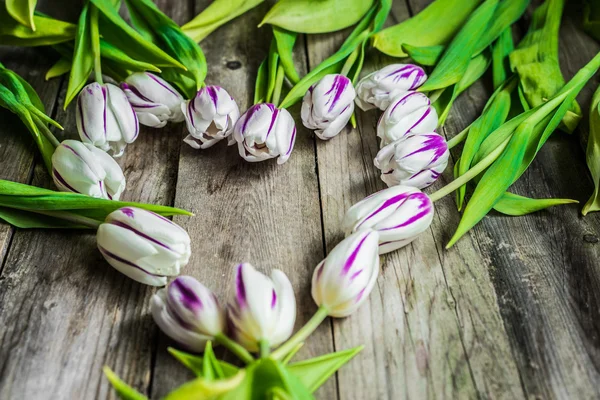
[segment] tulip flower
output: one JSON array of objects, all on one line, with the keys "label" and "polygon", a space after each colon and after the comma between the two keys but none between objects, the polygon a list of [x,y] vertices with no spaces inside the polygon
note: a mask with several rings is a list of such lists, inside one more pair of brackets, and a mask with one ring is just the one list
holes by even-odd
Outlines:
[{"label": "tulip flower", "polygon": [[223,332],[225,328],[225,313],[214,294],[194,278],[189,276],[179,276],[166,287],[158,291],[152,298],[151,309],[154,321],[164,333],[190,350],[197,352],[203,351],[207,341],[214,340],[216,336]]},{"label": "tulip flower", "polygon": [[422,189],[435,182],[447,166],[449,155],[448,145],[444,137],[435,133],[420,134],[393,142],[382,148],[378,153],[374,161],[375,166],[381,170],[381,178],[388,186],[401,185],[410,186]]},{"label": "tulip flower", "polygon": [[370,74],[363,78],[358,84],[356,88],[358,95],[356,102],[359,107],[364,111],[375,108],[378,108],[383,111],[387,109],[393,100],[398,96],[408,91],[412,91],[422,85],[426,81],[427,76],[422,68],[418,66],[409,64],[392,64]]},{"label": "tulip flower", "polygon": [[118,86],[108,83],[101,85],[95,82],[84,87],[78,97],[76,115],[77,128],[82,141],[93,145],[105,151],[111,151],[114,157],[121,156],[126,145],[133,142],[137,138],[139,131],[139,125],[137,117],[125,94]]},{"label": "tulip flower", "polygon": [[134,207],[124,207],[109,214],[104,222],[98,227],[97,238],[98,248],[106,260],[118,271],[139,282],[154,286],[164,286],[167,282],[167,277],[179,276],[180,268],[187,265],[191,254],[190,245],[190,238],[185,230],[171,221],[155,213]]},{"label": "tulip flower", "polygon": [[324,76],[316,85],[313,85],[304,96],[301,111],[301,116],[304,126],[310,129],[315,130],[315,134],[322,140],[327,140],[337,135],[346,125],[351,117],[354,110],[354,101],[356,94],[351,81],[343,75],[333,74]]},{"label": "tulip flower", "polygon": [[126,185],[125,178],[119,165],[112,157],[105,152],[89,144],[73,140],[64,140],[55,150],[52,156],[52,177],[59,191],[78,193],[98,198],[118,200]]},{"label": "tulip flower", "polygon": [[379,234],[379,254],[384,254],[405,246],[411,242],[421,233],[428,229],[432,221],[434,213],[433,203],[427,195],[414,187],[404,186],[394,186],[376,193],[364,199],[353,206],[348,210],[343,220],[344,229],[349,234],[367,229],[376,230]]},{"label": "tulip flower", "polygon": [[158,128],[164,127],[168,121],[177,122],[182,122],[184,118],[181,108],[181,104],[185,101],[176,89],[163,79],[151,73],[145,72],[138,72],[132,74],[121,83],[121,87],[126,95],[139,120],[140,124],[151,127]]},{"label": "tulip flower", "polygon": [[239,109],[236,103],[226,90],[218,86],[206,86],[198,91],[194,98],[182,104],[181,108],[184,113],[189,135],[183,140],[195,149],[205,149],[210,147],[219,141],[226,138],[230,138],[230,144],[236,143],[231,137],[235,123],[236,123],[240,115]]},{"label": "tulip flower", "polygon": [[236,266],[235,283],[235,294],[228,306],[228,314],[233,338],[244,347],[251,351],[257,351],[264,343],[271,347],[276,347],[291,336],[294,325],[296,314],[296,303],[292,286],[286,275],[278,270],[272,270],[270,278],[257,271],[248,262]]},{"label": "tulip flower", "polygon": [[277,164],[282,164],[287,161],[292,151],[294,145],[296,134],[296,129],[294,121],[290,113],[285,109],[278,109],[273,104],[267,103],[261,103],[253,106],[242,115],[235,125],[233,136],[237,142],[239,151],[241,157],[250,162],[256,162],[278,157]]},{"label": "tulip flower", "polygon": [[373,230],[367,229],[355,233],[349,236],[337,245],[321,263],[315,269],[312,280],[312,297],[317,305],[327,310],[328,314],[333,317],[344,317],[353,313],[367,298],[374,286],[379,273],[379,258],[378,253],[379,233]]},{"label": "tulip flower", "polygon": [[434,132],[437,126],[438,118],[437,114],[428,97],[422,93],[411,91],[395,99],[382,115],[377,126],[377,136],[381,138],[381,145],[382,147],[388,144],[415,134]]}]

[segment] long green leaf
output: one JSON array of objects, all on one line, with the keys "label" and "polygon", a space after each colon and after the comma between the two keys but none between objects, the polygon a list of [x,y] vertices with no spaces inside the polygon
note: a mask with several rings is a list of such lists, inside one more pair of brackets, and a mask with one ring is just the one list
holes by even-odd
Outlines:
[{"label": "long green leaf", "polygon": [[161,72],[159,68],[149,63],[137,60],[132,58],[117,47],[101,39],[100,43],[101,55],[103,59],[113,61],[122,67],[133,72],[142,72],[144,71]]},{"label": "long green leaf", "polygon": [[74,229],[89,229],[89,227],[82,225],[80,225],[57,218],[43,215],[32,212],[3,207],[0,207],[0,219],[18,228],[26,229],[41,228],[47,229],[48,228],[59,229],[63,228]]},{"label": "long green leaf", "polygon": [[145,31],[146,35],[152,35],[155,39],[154,43],[162,48],[164,48],[168,54],[181,63],[188,70],[184,73],[194,80],[196,84],[196,90],[200,89],[204,83],[207,72],[207,63],[203,52],[196,42],[186,35],[176,23],[166,15],[150,0],[125,0],[130,13],[132,22],[137,29]]},{"label": "long green leaf", "polygon": [[117,393],[121,400],[147,400],[147,397],[143,395],[128,385],[119,378],[109,367],[105,366],[103,369],[105,375]]},{"label": "long green leaf", "polygon": [[475,48],[474,55],[478,54],[483,51],[488,47],[505,31],[510,29],[511,25],[517,21],[522,16],[530,2],[530,0],[510,0],[499,2],[489,25],[480,38]]},{"label": "long green leaf", "polygon": [[33,21],[36,27],[35,32],[28,27],[22,25],[13,19],[8,13],[5,8],[0,6],[0,41],[3,45],[22,46],[42,46],[55,44],[70,41],[74,39],[76,35],[77,26],[70,23],[39,15],[33,16]]},{"label": "long green leaf", "polygon": [[375,0],[279,0],[268,12],[259,26],[261,26],[267,23],[273,25],[295,32],[302,33],[324,33],[331,32],[343,29],[352,25],[359,21],[367,12],[372,6]]},{"label": "long green leaf", "polygon": [[406,44],[418,47],[424,47],[444,44],[450,41],[459,29],[463,26],[465,21],[471,13],[479,4],[482,0],[436,0],[422,11],[413,17],[373,35],[373,46],[383,53],[396,57],[406,57],[407,53],[401,47]]},{"label": "long green leaf", "polygon": [[348,362],[362,350],[365,346],[361,346],[350,349],[324,355],[294,363],[287,366],[287,370],[298,377],[303,384],[312,392],[316,391],[322,384],[340,368]]},{"label": "long green leaf", "polygon": [[125,22],[113,5],[109,0],[90,0],[100,11],[100,31],[104,39],[110,43],[118,47],[131,57],[138,60],[152,64],[158,67],[173,67],[185,70],[185,66],[151,42],[147,40],[134,29]]},{"label": "long green leaf", "polygon": [[293,48],[295,44],[297,36],[297,33],[286,30],[277,26],[273,26],[273,33],[281,64],[284,69],[287,78],[295,85],[300,79],[297,71],[296,71],[293,59]]},{"label": "long green leaf", "polygon": [[424,85],[419,88],[420,91],[426,92],[447,87],[460,81],[467,69],[479,39],[485,32],[497,7],[499,0],[486,0],[469,18],[465,24],[460,30],[444,52],[440,60]]},{"label": "long green leaf", "polygon": [[514,46],[512,38],[512,31],[510,27],[504,31],[492,46],[492,71],[494,88],[496,89],[502,85],[508,78],[511,72],[508,62],[508,55],[514,50]]},{"label": "long green leaf", "polygon": [[426,66],[434,66],[438,61],[443,53],[445,49],[445,45],[435,45],[422,47],[414,46],[407,44],[403,44],[402,47],[403,51],[413,60],[418,64]]},{"label": "long green leaf", "polygon": [[182,26],[182,30],[196,42],[199,42],[220,26],[262,3],[265,0],[215,0],[205,9],[193,19]]},{"label": "long green leaf", "polygon": [[[184,352],[173,348],[169,348],[168,351],[172,355],[180,362],[194,373],[198,377],[204,376],[204,357],[194,355],[190,354]],[[218,363],[221,371],[223,375],[218,377],[230,377],[235,375],[240,369],[224,361],[219,360]],[[216,368],[213,364],[211,368]]]},{"label": "long green leaf", "polygon": [[79,18],[77,34],[75,41],[75,46],[73,55],[73,59],[66,96],[65,99],[64,108],[65,110],[70,103],[77,95],[85,85],[92,71],[94,63],[94,59],[91,51],[92,45],[90,27],[89,8],[86,4],[83,9]]},{"label": "long green leaf", "polygon": [[585,215],[589,212],[600,210],[600,85],[596,90],[592,99],[591,103],[589,121],[589,134],[586,155],[586,159],[594,184],[594,191],[592,195],[585,205],[582,211],[583,215]]},{"label": "long green leaf", "polygon": [[71,70],[71,64],[72,64],[71,60],[65,58],[61,56],[57,62],[47,71],[45,76],[45,80],[49,80],[63,75],[67,73]]},{"label": "long green leaf", "polygon": [[[511,92],[514,88],[514,84],[512,87],[505,88],[496,94],[491,100],[489,104],[484,110],[481,116],[471,125],[460,159],[456,164],[456,177],[463,175],[471,167],[473,159],[484,139],[492,132],[502,125],[506,120],[511,104]],[[457,192],[457,206],[460,211],[462,209],[466,192],[466,185],[463,185]]]},{"label": "long green leaf", "polygon": [[521,216],[542,210],[551,207],[560,205],[578,203],[578,201],[569,199],[555,199],[551,198],[547,199],[534,199],[518,195],[509,192],[505,192],[494,206],[495,210],[504,214],[514,216]]},{"label": "long green leaf", "polygon": [[236,375],[230,378],[210,381],[200,377],[186,383],[165,396],[164,400],[216,400],[220,398],[219,396],[226,394],[232,391],[242,383],[246,374],[244,370],[240,370]]},{"label": "long green leaf", "polygon": [[268,89],[268,82],[269,78],[268,73],[269,68],[268,65],[268,58],[265,58],[258,68],[257,75],[255,82],[254,103],[255,104],[266,102],[267,95]]},{"label": "long green leaf", "polygon": [[34,31],[36,30],[34,18],[34,13],[37,0],[5,0],[6,9],[11,16],[18,22]]}]

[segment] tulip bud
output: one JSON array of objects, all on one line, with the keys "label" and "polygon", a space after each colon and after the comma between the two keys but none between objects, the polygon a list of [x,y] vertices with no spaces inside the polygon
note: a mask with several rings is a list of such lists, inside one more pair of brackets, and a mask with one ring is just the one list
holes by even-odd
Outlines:
[{"label": "tulip bud", "polygon": [[194,278],[189,276],[179,276],[166,287],[158,291],[152,298],[151,309],[154,321],[166,335],[193,351],[200,352],[204,350],[207,341],[213,340],[215,336],[223,332],[225,325],[225,312],[220,306],[216,296],[208,289]]},{"label": "tulip bud", "polygon": [[76,116],[77,128],[82,141],[93,145],[105,151],[111,151],[115,157],[121,156],[126,145],[133,142],[137,138],[139,131],[138,119],[124,92],[117,86],[109,83],[102,85],[98,83],[91,83],[83,88],[78,97]]},{"label": "tulip bud", "polygon": [[177,90],[164,80],[156,75],[146,72],[138,72],[132,74],[121,83],[121,87],[125,93],[139,120],[142,125],[158,128],[164,127],[168,121],[177,122],[182,122],[184,119],[181,109],[181,105],[184,100]]},{"label": "tulip bud", "polygon": [[331,74],[324,77],[315,85],[308,90],[304,97],[301,112],[301,116],[304,126],[310,129],[315,130],[315,134],[322,140],[327,140],[337,135],[347,124],[354,110],[354,101],[356,94],[351,81],[347,77],[337,74]]},{"label": "tulip bud", "polygon": [[379,259],[378,252],[379,234],[375,231],[368,229],[350,235],[337,245],[321,263],[316,267],[312,279],[312,296],[316,304],[326,308],[331,317],[345,317],[354,312],[367,298],[374,286],[379,273]]},{"label": "tulip bud", "polygon": [[118,200],[126,185],[125,178],[119,165],[112,157],[105,152],[89,144],[73,140],[64,140],[55,150],[52,156],[52,177],[59,191],[78,193],[98,198]]},{"label": "tulip bud", "polygon": [[294,326],[296,314],[296,303],[292,286],[286,275],[278,270],[272,270],[270,278],[257,271],[249,263],[244,263],[237,266],[235,278],[235,294],[228,306],[228,316],[231,324],[232,334],[236,341],[250,351],[258,351],[260,341],[265,341],[272,347],[276,347],[290,337]]},{"label": "tulip bud", "polygon": [[296,134],[296,129],[294,121],[289,112],[285,109],[278,109],[273,104],[267,103],[261,103],[253,106],[244,113],[235,124],[233,136],[237,142],[239,151],[241,157],[250,162],[256,162],[278,157],[277,164],[282,164],[287,161],[292,151],[294,145]]},{"label": "tulip bud", "polygon": [[134,207],[125,207],[115,211],[108,215],[104,223],[98,228],[97,237],[98,248],[109,264],[122,273],[139,282],[154,286],[164,286],[167,282],[167,277],[178,276],[181,267],[187,265],[191,254],[190,245],[190,238],[185,230],[171,221],[155,213]]},{"label": "tulip bud", "polygon": [[436,111],[431,105],[429,98],[423,94],[418,92],[409,92],[395,99],[382,115],[377,126],[377,136],[381,138],[381,145],[382,147],[390,143],[407,137],[416,134],[434,132],[437,126],[438,118]]},{"label": "tulip bud", "polygon": [[[192,147],[196,149],[205,149],[210,147],[219,141],[230,136],[233,131],[234,126],[240,116],[239,109],[236,103],[226,90],[218,86],[206,86],[198,91],[194,98],[181,105],[181,108],[184,114],[189,134],[184,141]],[[230,137],[230,144],[236,143]]]},{"label": "tulip bud", "polygon": [[389,144],[380,150],[374,160],[375,166],[381,170],[381,178],[388,186],[401,185],[410,186],[423,189],[435,182],[446,168],[450,154],[446,140],[443,136],[433,132],[412,136],[403,140],[401,139]]},{"label": "tulip bud", "polygon": [[344,229],[348,234],[359,231],[372,229],[379,232],[379,254],[384,254],[405,246],[415,239],[418,235],[428,229],[432,221],[434,213],[433,203],[427,195],[414,187],[402,186],[394,186],[376,193],[364,199],[353,206],[348,210],[343,220]]},{"label": "tulip bud", "polygon": [[374,165],[382,171],[381,178],[388,186],[401,185],[410,186],[422,189],[435,182],[447,166],[449,155],[448,145],[444,137],[435,133],[421,134],[396,141],[382,148],[378,153],[374,161]]},{"label": "tulip bud", "polygon": [[418,66],[409,64],[392,64],[370,74],[363,78],[358,84],[356,88],[358,95],[356,101],[358,106],[364,111],[375,108],[378,108],[383,111],[387,109],[394,98],[408,91],[414,90],[423,84],[426,80],[427,76],[422,68]]}]

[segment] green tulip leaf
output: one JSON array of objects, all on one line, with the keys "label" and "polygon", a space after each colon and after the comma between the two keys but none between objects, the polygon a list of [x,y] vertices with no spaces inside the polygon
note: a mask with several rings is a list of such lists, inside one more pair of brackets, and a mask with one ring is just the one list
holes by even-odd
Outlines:
[{"label": "green tulip leaf", "polygon": [[126,1],[133,25],[144,34],[145,38],[154,37],[153,43],[158,46],[165,49],[168,54],[181,63],[186,69],[184,74],[195,81],[196,87],[196,91],[200,89],[204,83],[207,72],[207,63],[203,52],[196,42],[186,35],[176,23],[166,15],[150,0],[126,0]]},{"label": "green tulip leaf", "polygon": [[94,63],[94,58],[91,51],[92,45],[91,33],[90,29],[89,6],[85,5],[79,18],[78,28],[77,33],[72,64],[64,106],[64,110],[77,95],[85,85],[92,71]]},{"label": "green tulip leaf", "polygon": [[504,214],[514,216],[521,216],[542,210],[551,207],[560,205],[578,203],[578,201],[569,199],[555,199],[551,198],[547,199],[534,199],[518,195],[509,192],[505,192],[494,206],[495,210]]},{"label": "green tulip leaf", "polygon": [[259,26],[261,26],[268,23],[290,31],[301,33],[323,33],[332,32],[346,28],[358,22],[367,12],[372,6],[375,0],[279,0],[268,12]]},{"label": "green tulip leaf", "polygon": [[589,212],[600,210],[600,85],[595,92],[591,102],[589,122],[589,134],[586,155],[586,159],[594,184],[594,191],[592,195],[585,205],[582,211],[583,215],[585,215]]},{"label": "green tulip leaf", "polygon": [[36,30],[34,18],[35,7],[38,0],[5,0],[6,9],[8,12],[16,21],[34,31]]},{"label": "green tulip leaf", "polygon": [[509,27],[502,33],[492,47],[492,72],[494,88],[496,89],[502,85],[508,78],[511,74],[508,58],[509,54],[514,50],[514,45],[512,37],[512,29]]},{"label": "green tulip leaf", "polygon": [[45,80],[49,80],[63,75],[70,72],[72,61],[61,56],[61,58],[47,71],[45,76]]},{"label": "green tulip leaf", "polygon": [[237,374],[229,378],[217,380],[208,380],[202,377],[199,377],[191,381],[184,384],[167,395],[163,400],[214,400],[221,399],[223,395],[227,396],[227,394],[232,392],[244,382],[246,373],[245,370],[240,370]]},{"label": "green tulip leaf", "polygon": [[192,38],[195,42],[199,42],[220,26],[262,3],[265,0],[214,0],[211,4],[193,19],[181,27],[185,34]]},{"label": "green tulip leaf", "polygon": [[296,71],[293,59],[293,49],[298,34],[273,25],[273,34],[276,44],[277,52],[279,55],[280,63],[284,69],[286,77],[295,85],[300,79],[297,71]]},{"label": "green tulip leaf", "polygon": [[286,367],[289,372],[299,378],[303,385],[313,393],[331,376],[340,368],[347,363],[359,353],[365,346],[359,346],[354,348],[323,355],[310,359],[290,364]]},{"label": "green tulip leaf", "polygon": [[407,53],[403,50],[402,45],[411,45],[415,47],[424,47],[447,44],[463,25],[471,13],[479,4],[482,0],[436,0],[415,16],[373,35],[373,46],[383,53],[395,57],[406,57]]},{"label": "green tulip leaf", "polygon": [[474,50],[473,55],[476,55],[480,53],[490,46],[504,31],[510,30],[511,25],[515,23],[524,13],[531,0],[512,0],[510,1],[503,1],[499,2],[497,7],[486,30],[482,34]]},{"label": "green tulip leaf", "polygon": [[112,61],[123,68],[135,72],[141,72],[148,71],[160,73],[160,69],[152,64],[134,59],[121,50],[117,47],[101,39],[100,43],[101,55],[103,59]]},{"label": "green tulip leaf", "polygon": [[62,21],[41,15],[34,15],[33,22],[36,27],[35,31],[21,24],[12,18],[5,8],[0,6],[0,41],[3,45],[22,46],[40,46],[51,45],[64,42],[71,41],[75,38],[77,26],[67,22]]},{"label": "green tulip leaf", "polygon": [[105,375],[117,393],[120,399],[125,400],[147,400],[148,398],[137,391],[128,385],[119,378],[109,367],[105,366],[103,369]]},{"label": "green tulip leaf", "polygon": [[269,78],[268,74],[269,70],[268,65],[268,56],[261,63],[258,69],[255,84],[254,100],[254,104],[266,102],[268,87],[268,82]]},{"label": "green tulip leaf", "polygon": [[108,0],[90,0],[99,9],[100,13],[99,23],[100,25],[100,31],[104,40],[118,47],[124,52],[134,59],[149,63],[158,67],[174,67],[186,70],[185,66],[151,42],[147,40],[139,33],[125,22],[112,3]]},{"label": "green tulip leaf", "polygon": [[425,92],[447,87],[460,81],[463,76],[466,72],[479,39],[483,35],[487,28],[497,7],[499,0],[486,0],[469,18],[445,50],[430,76],[424,84],[418,90]]},{"label": "green tulip leaf", "polygon": [[[204,357],[193,355],[173,348],[169,348],[168,351],[172,355],[180,362],[194,373],[196,376],[201,377],[205,376],[204,372],[205,368],[205,358],[207,358],[207,353],[205,352]],[[224,361],[217,360],[211,347],[210,353],[208,356],[214,375],[218,378],[225,378],[233,376],[240,370],[237,367]]]},{"label": "green tulip leaf", "polygon": [[408,45],[410,44],[403,44],[402,49],[410,58],[418,64],[425,66],[433,66],[437,63],[446,47],[443,45],[421,46],[423,47]]}]

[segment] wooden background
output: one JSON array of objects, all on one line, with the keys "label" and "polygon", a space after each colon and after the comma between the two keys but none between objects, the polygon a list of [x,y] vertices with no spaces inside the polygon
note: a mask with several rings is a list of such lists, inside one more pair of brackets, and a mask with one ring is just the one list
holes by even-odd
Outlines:
[{"label": "wooden background", "polygon": [[[519,218],[491,214],[449,251],[443,249],[460,219],[452,195],[436,203],[437,213],[431,228],[410,246],[384,257],[382,274],[367,303],[355,314],[343,320],[326,321],[299,354],[300,359],[365,343],[365,350],[317,392],[319,399],[524,398],[600,399],[600,213],[581,218],[579,205],[565,206]],[[278,267],[287,273],[295,286],[299,306],[298,327],[315,311],[309,288],[313,268],[342,237],[339,220],[353,203],[384,187],[372,162],[378,148],[375,133],[378,112],[358,113],[359,129],[345,131],[329,142],[321,142],[301,125],[292,158],[282,167],[273,162],[250,164],[238,157],[237,150],[222,143],[206,151],[197,151],[182,142],[186,126],[177,123],[160,130],[146,128],[120,161],[128,181],[125,199],[178,206],[193,211],[197,217],[174,219],[191,233],[194,254],[183,272],[198,278],[224,298],[229,291],[234,264],[247,260],[264,271]],[[156,399],[192,376],[169,356],[165,348],[172,343],[160,333],[149,315],[149,301],[155,289],[135,283],[111,268],[96,250],[94,236],[83,232],[18,230],[0,223],[0,399],[64,399],[115,398],[100,368],[107,364],[127,382]],[[244,110],[251,102],[255,72],[268,51],[269,29],[255,28],[269,7],[264,4],[213,33],[201,43],[209,63],[208,83],[225,86]],[[589,100],[599,80],[596,76],[579,97],[586,114],[579,133],[570,137],[557,131],[513,190],[536,197],[568,197],[584,202],[593,190],[580,141],[586,137]],[[57,57],[51,51],[0,47],[0,61],[26,78],[38,90],[50,114],[67,128],[63,137],[77,137],[73,105],[63,112],[66,79],[43,80],[44,74]],[[53,187],[28,133],[14,116],[2,110],[0,114],[0,178]],[[581,14],[572,0],[561,27],[561,58],[565,75],[569,78],[599,50],[600,46],[580,30]],[[478,115],[491,92],[487,81],[476,84],[456,102],[444,132],[450,138]],[[336,50],[347,33],[301,37],[296,48],[297,69],[304,73]],[[180,24],[202,11],[210,0],[159,1],[159,6]],[[398,23],[421,10],[431,1],[395,0],[388,24]],[[48,13],[76,19],[76,11],[46,0]],[[368,70],[391,62],[371,50]],[[450,181],[452,165],[429,192]],[[299,106],[291,110],[299,123]],[[518,24],[526,29],[527,19]]]}]

